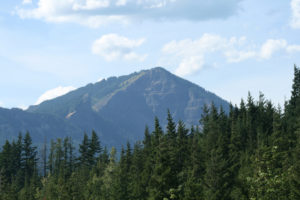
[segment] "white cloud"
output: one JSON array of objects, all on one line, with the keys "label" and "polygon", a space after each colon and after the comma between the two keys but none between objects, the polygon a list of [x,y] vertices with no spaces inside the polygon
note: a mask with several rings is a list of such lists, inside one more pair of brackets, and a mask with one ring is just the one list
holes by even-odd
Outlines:
[{"label": "white cloud", "polygon": [[179,41],[173,41],[165,45],[162,49],[163,54],[170,56],[170,59],[172,59],[179,63],[175,73],[180,76],[188,75],[198,71],[203,68],[206,63],[206,59],[207,55],[215,53],[220,52],[224,54],[228,61],[240,61],[249,57],[250,54],[245,52],[245,53],[238,52],[234,47],[242,46],[245,41],[245,37],[238,38],[234,37],[230,38],[224,38],[218,35],[210,34],[205,34],[200,38],[195,40],[187,39]]},{"label": "white cloud", "polygon": [[[97,9],[102,9],[106,7],[109,0],[87,0],[83,1],[79,0],[39,0],[36,8],[32,9],[22,8],[17,8],[16,13],[19,17],[24,19],[27,18],[31,18],[44,20],[48,22],[59,23],[65,23],[67,22],[72,23],[76,23],[94,28],[98,27],[102,25],[116,21],[126,23],[126,20],[120,15],[102,15],[94,14]],[[93,14],[88,14],[88,12],[92,12]]]},{"label": "white cloud", "polygon": [[3,107],[4,105],[4,103],[0,101],[0,107]]},{"label": "white cloud", "polygon": [[148,56],[146,55],[140,55],[134,52],[134,49],[140,46],[144,43],[145,39],[130,39],[123,36],[120,36],[116,34],[106,34],[108,35],[104,35],[93,43],[92,48],[92,50],[93,54],[101,56],[108,61],[119,60],[117,59],[142,61]]},{"label": "white cloud", "polygon": [[217,0],[207,3],[207,0],[127,0],[50,0],[39,0],[34,4],[35,8],[28,8],[21,6],[16,9],[16,13],[22,18],[31,18],[40,19],[49,22],[61,23],[64,22],[78,23],[92,27],[98,27],[106,23],[115,22],[127,23],[133,19],[175,20],[191,20],[198,21],[202,20],[226,18],[235,14],[239,9],[239,3],[243,0]]},{"label": "white cloud", "polygon": [[182,76],[189,75],[189,74],[199,70],[203,67],[204,63],[204,59],[202,55],[198,55],[200,56],[193,56],[184,58],[180,63],[178,68],[175,70],[175,74]]},{"label": "white cloud", "polygon": [[292,17],[292,19],[290,25],[294,28],[300,28],[300,0],[291,0]]},{"label": "white cloud", "polygon": [[23,0],[22,4],[32,4],[32,0]]},{"label": "white cloud", "polygon": [[293,53],[299,51],[300,51],[300,45],[290,45],[286,47],[287,52],[289,53]]},{"label": "white cloud", "polygon": [[[176,65],[177,67],[175,73],[180,76],[184,76],[192,74],[200,70],[205,66],[211,66],[210,59],[216,60],[217,56],[222,56],[225,61],[229,63],[237,63],[249,59],[254,59],[261,60],[270,59],[276,52],[281,51],[288,53],[300,52],[300,45],[289,45],[287,41],[283,39],[273,40],[275,39],[269,39],[261,45],[254,44],[247,42],[246,36],[238,38],[236,37],[227,38],[212,34],[205,34],[197,40],[186,39],[179,41],[172,41],[163,46],[162,51],[163,55],[160,65]],[[172,60],[174,62],[168,62],[168,60]]]},{"label": "white cloud", "polygon": [[278,52],[279,51],[285,51],[290,54],[293,53],[300,52],[300,45],[289,45],[287,41],[283,39],[273,40],[275,39],[269,39],[263,44],[259,53],[258,54],[259,57],[263,59],[270,59],[274,53]]},{"label": "white cloud", "polygon": [[59,86],[59,87],[46,91],[45,93],[40,96],[35,104],[36,105],[37,105],[47,100],[53,99],[57,97],[61,96],[71,91],[76,89],[76,88],[71,86],[65,87]]},{"label": "white cloud", "polygon": [[127,0],[119,0],[116,2],[116,6],[125,6],[127,4]]},{"label": "white cloud", "polygon": [[92,10],[101,8],[105,8],[109,7],[110,3],[110,1],[108,0],[86,0],[84,3],[80,2],[75,2],[77,3],[73,4],[73,7],[72,7],[74,11],[81,10]]},{"label": "white cloud", "polygon": [[256,56],[256,52],[254,51],[246,51],[230,50],[232,51],[228,51],[224,52],[225,57],[226,57],[228,62],[233,63],[237,63],[242,61]]},{"label": "white cloud", "polygon": [[264,59],[269,59],[275,52],[286,48],[287,46],[287,44],[286,40],[280,39],[282,40],[277,40],[269,39],[262,45],[260,53],[260,57]]}]

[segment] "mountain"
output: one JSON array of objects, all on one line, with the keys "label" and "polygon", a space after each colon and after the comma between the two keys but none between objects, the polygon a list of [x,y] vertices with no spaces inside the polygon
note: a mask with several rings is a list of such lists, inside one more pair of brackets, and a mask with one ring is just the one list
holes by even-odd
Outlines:
[{"label": "mountain", "polygon": [[82,132],[79,128],[68,122],[57,117],[47,114],[30,113],[17,108],[10,109],[0,108],[0,142],[1,146],[5,141],[5,140],[9,140],[16,139],[20,132],[24,133],[29,131],[35,143],[42,143],[45,139],[49,139],[64,136],[71,136],[75,138],[78,138],[82,136]]},{"label": "mountain", "polygon": [[[172,116],[176,121],[180,119],[184,121],[187,126],[197,124],[201,116],[203,106],[212,102],[217,106],[223,106],[224,110],[228,110],[228,102],[199,86],[172,74],[161,67],[157,67],[149,70],[145,70],[125,76],[108,78],[94,84],[89,84],[86,86],[70,92],[67,94],[51,100],[46,101],[38,105],[29,107],[27,111],[15,110],[0,110],[0,116],[2,116],[2,112],[7,112],[9,117],[0,117],[0,136],[1,138],[3,134],[9,134],[16,135],[19,130],[28,130],[40,140],[45,134],[48,138],[63,137],[67,135],[72,135],[73,139],[77,141],[81,140],[82,135],[84,131],[90,133],[93,129],[98,133],[102,143],[110,146],[113,145],[118,147],[128,141],[134,141],[142,138],[143,136],[145,125],[152,127],[155,115],[159,118],[163,127],[166,125],[166,117],[167,109],[170,109]],[[14,121],[18,122],[16,126]]]}]

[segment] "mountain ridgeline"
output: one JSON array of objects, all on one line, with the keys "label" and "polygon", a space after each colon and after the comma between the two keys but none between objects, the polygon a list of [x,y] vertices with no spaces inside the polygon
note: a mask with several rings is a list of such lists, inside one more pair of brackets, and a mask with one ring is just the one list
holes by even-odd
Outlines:
[{"label": "mountain ridgeline", "polygon": [[14,109],[0,109],[0,141],[17,138],[18,132],[22,132],[29,131],[35,143],[42,143],[46,137],[48,140],[60,137],[71,136],[75,142],[80,141],[84,132],[90,134],[94,129],[101,139],[102,143],[106,145],[119,147],[127,141],[134,141],[142,139],[145,126],[153,124],[153,119],[157,116],[161,121],[162,127],[166,127],[167,122],[164,118],[169,108],[174,119],[184,121],[187,127],[191,125],[198,125],[201,117],[202,111],[204,105],[214,103],[217,107],[222,106],[226,112],[229,108],[229,103],[212,93],[199,86],[172,74],[161,67],[157,67],[149,70],[145,70],[125,76],[108,78],[94,84],[89,84],[85,86],[54,99],[43,102],[39,105],[31,106],[25,111]]}]

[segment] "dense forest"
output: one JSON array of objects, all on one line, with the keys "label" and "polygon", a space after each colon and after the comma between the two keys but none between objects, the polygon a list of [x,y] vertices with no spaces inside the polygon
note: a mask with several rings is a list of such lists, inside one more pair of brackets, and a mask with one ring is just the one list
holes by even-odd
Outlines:
[{"label": "dense forest", "polygon": [[128,143],[118,154],[114,147],[110,151],[100,145],[100,140],[94,131],[89,138],[86,133],[78,149],[73,146],[71,138],[58,139],[52,142],[48,148],[46,144],[39,151],[33,146],[29,132],[24,136],[20,135],[17,141],[6,141],[0,152],[0,200],[32,200],[36,199],[47,200],[191,200],[249,199],[253,200],[300,199],[300,69],[295,66],[291,97],[282,108],[275,106],[261,94],[256,102],[249,93],[247,101],[241,101],[240,105],[231,106],[228,113],[212,104],[203,108],[204,113],[199,124],[188,130],[182,121],[175,123],[169,110],[167,114],[168,124],[166,128],[160,126],[159,119],[154,119],[154,129],[151,133],[146,126],[143,141],[137,142],[133,145]]}]

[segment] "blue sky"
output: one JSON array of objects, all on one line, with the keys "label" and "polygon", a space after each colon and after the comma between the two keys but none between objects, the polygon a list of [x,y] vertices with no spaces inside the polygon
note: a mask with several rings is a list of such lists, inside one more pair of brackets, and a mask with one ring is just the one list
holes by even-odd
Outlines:
[{"label": "blue sky", "polygon": [[249,90],[256,98],[260,90],[276,104],[282,104],[285,99],[289,99],[293,75],[293,64],[300,64],[300,0],[287,0],[283,1],[265,0],[211,0],[85,0],[13,0],[0,2],[0,106],[9,108],[14,107],[25,108],[29,105],[36,104],[103,78],[128,74],[140,70],[160,66],[213,92],[227,100],[238,104],[241,98],[246,98]]}]

